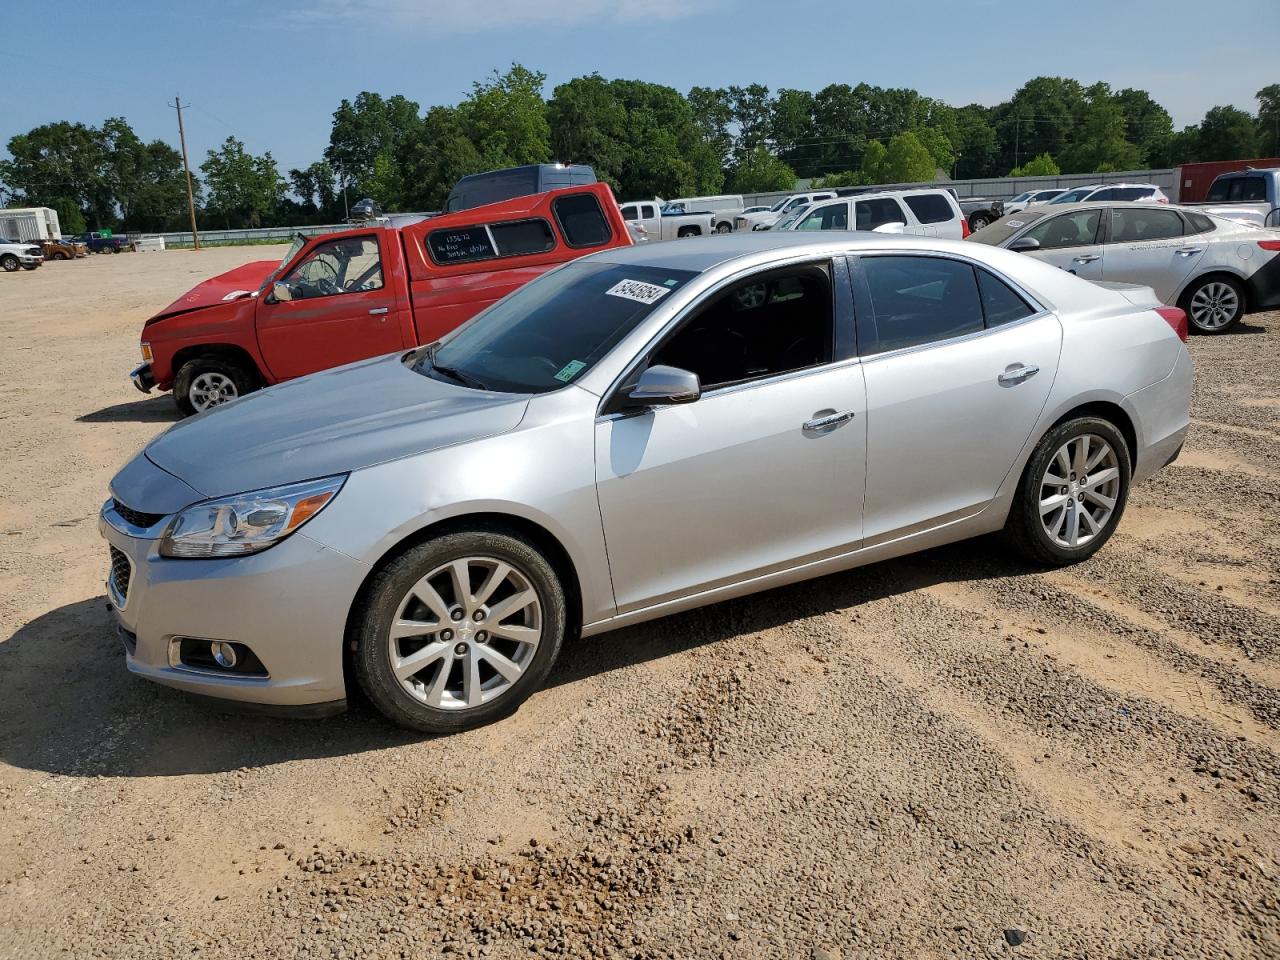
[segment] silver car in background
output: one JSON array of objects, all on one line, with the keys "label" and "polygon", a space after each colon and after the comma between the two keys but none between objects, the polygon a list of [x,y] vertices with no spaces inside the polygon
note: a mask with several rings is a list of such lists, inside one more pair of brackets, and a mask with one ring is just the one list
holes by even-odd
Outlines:
[{"label": "silver car in background", "polygon": [[1245,314],[1280,308],[1280,233],[1199,212],[1195,208],[1145,202],[1046,204],[1008,216],[970,238],[971,242],[1017,251],[1090,280],[1138,284],[1152,288],[1163,303],[1180,307],[1187,315],[1191,328],[1202,333],[1222,333],[1234,326]]},{"label": "silver car in background", "polygon": [[170,427],[116,475],[99,524],[111,550],[109,591],[132,672],[179,689],[241,701],[325,710],[341,706],[354,683],[393,721],[424,731],[459,731],[509,714],[544,681],[567,636],[597,634],[686,609],[998,530],[1035,564],[1068,564],[1090,557],[1116,530],[1131,484],[1150,476],[1178,456],[1188,424],[1192,361],[1170,321],[1138,302],[1033,260],[986,245],[865,233],[769,233],[611,250],[573,262],[530,282],[435,345],[323,372],[267,389]]}]

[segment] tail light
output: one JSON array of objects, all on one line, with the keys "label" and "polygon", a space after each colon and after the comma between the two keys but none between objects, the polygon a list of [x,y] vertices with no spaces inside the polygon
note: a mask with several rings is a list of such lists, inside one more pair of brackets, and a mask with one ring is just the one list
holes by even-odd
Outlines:
[{"label": "tail light", "polygon": [[1258,245],[1261,249],[1269,251],[1280,251],[1280,240],[1258,240]]},{"label": "tail light", "polygon": [[962,231],[962,239],[966,239],[970,236],[972,232],[967,219],[962,214],[960,219]]},{"label": "tail light", "polygon": [[1188,341],[1188,320],[1184,311],[1177,307],[1164,306],[1156,309],[1157,313],[1168,322],[1183,343]]}]

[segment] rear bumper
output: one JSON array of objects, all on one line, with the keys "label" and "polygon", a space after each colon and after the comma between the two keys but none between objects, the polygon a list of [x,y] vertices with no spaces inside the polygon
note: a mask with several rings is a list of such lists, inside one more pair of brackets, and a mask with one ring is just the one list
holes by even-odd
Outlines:
[{"label": "rear bumper", "polygon": [[156,380],[152,372],[150,364],[144,363],[135,368],[130,372],[129,377],[136,388],[145,394],[150,392],[156,385]]},{"label": "rear bumper", "polygon": [[1189,408],[1194,370],[1190,356],[1185,347],[1180,345],[1178,357],[1168,377],[1125,398],[1125,405],[1131,412],[1138,431],[1138,449],[1133,463],[1132,480],[1135,484],[1149,478],[1176,459],[1185,441],[1190,422]]}]

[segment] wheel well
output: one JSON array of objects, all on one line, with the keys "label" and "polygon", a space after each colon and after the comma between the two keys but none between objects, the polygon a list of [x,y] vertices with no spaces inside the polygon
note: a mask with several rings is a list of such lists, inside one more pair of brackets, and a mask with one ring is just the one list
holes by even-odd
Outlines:
[{"label": "wheel well", "polygon": [[200,344],[185,347],[176,352],[171,363],[172,371],[175,377],[183,365],[193,359],[203,356],[215,356],[235,360],[262,382],[262,374],[252,356],[242,347],[230,344]]},{"label": "wheel well", "polygon": [[483,530],[513,534],[531,543],[543,553],[559,578],[565,592],[567,618],[566,635],[571,638],[577,634],[582,622],[582,596],[579,578],[570,556],[558,539],[546,528],[531,520],[508,514],[484,512],[452,517],[429,525],[407,536],[388,549],[371,567],[351,601],[344,630],[343,653],[344,676],[349,699],[359,694],[351,666],[354,617],[375,575],[392,560],[419,543],[447,533],[474,530]]},{"label": "wheel well", "polygon": [[1117,404],[1106,401],[1095,401],[1072,409],[1057,420],[1049,429],[1046,434],[1064,422],[1083,416],[1093,416],[1110,422],[1119,430],[1124,438],[1129,454],[1131,470],[1136,463],[1137,443],[1136,431],[1129,415]]},{"label": "wheel well", "polygon": [[1217,270],[1197,275],[1187,282],[1181,290],[1177,298],[1177,305],[1185,311],[1188,304],[1187,297],[1192,289],[1203,281],[1213,279],[1224,279],[1233,281],[1240,289],[1245,302],[1245,312],[1251,312],[1252,305],[1249,299],[1249,288],[1244,278],[1228,270]]}]

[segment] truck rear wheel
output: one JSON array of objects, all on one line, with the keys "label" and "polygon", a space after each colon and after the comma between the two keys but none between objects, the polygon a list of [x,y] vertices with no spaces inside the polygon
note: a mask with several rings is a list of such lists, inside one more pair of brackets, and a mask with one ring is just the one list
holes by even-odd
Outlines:
[{"label": "truck rear wheel", "polygon": [[186,417],[228,402],[253,391],[258,385],[257,377],[234,358],[217,355],[204,355],[188,361],[181,366],[174,380],[173,395],[176,405]]},{"label": "truck rear wheel", "polygon": [[700,235],[699,227],[689,226],[678,228],[677,237],[680,238],[686,238]]}]

